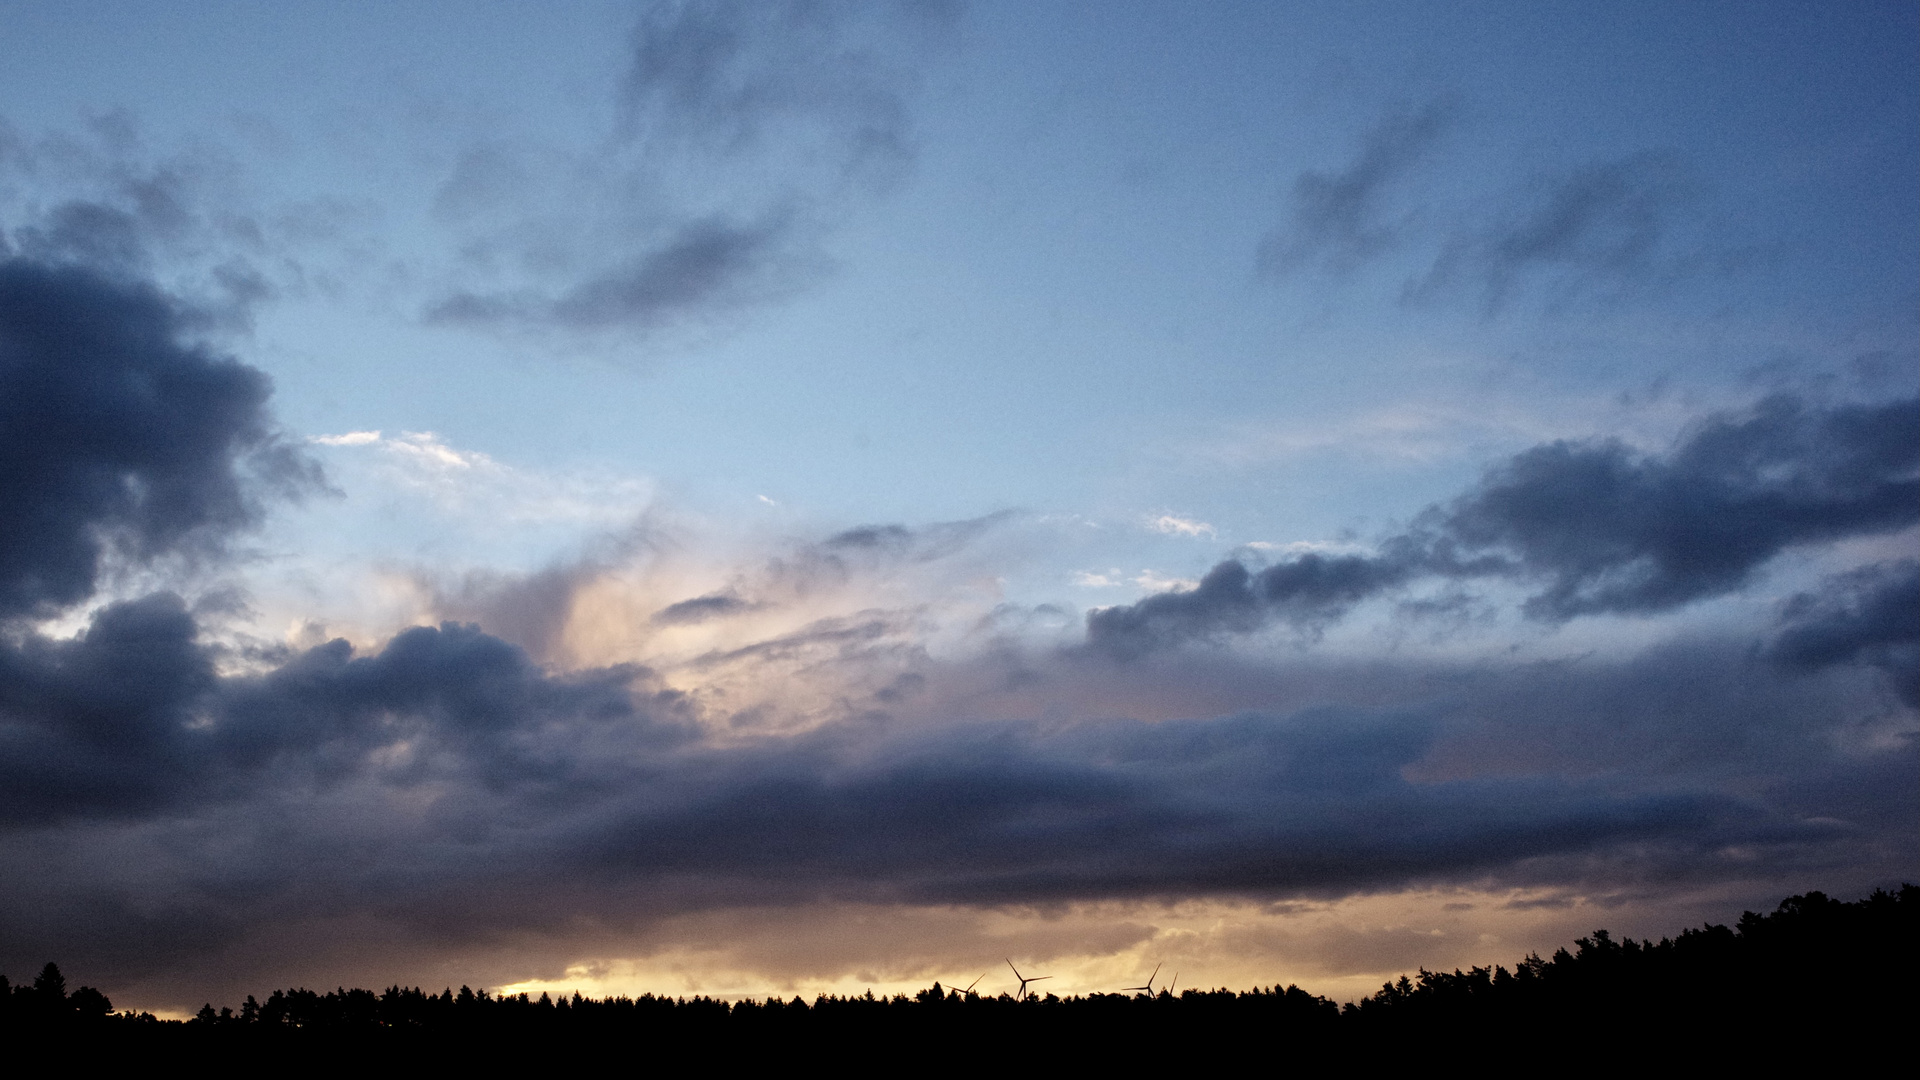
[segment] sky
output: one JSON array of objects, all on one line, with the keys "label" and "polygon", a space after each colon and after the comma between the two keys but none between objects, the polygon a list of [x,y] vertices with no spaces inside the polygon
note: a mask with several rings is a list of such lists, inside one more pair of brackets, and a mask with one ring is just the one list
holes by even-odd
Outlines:
[{"label": "sky", "polygon": [[0,3],[0,743],[0,969],[19,979],[50,960],[121,1005],[177,1014],[288,986],[409,986],[751,996],[1013,986],[1008,960],[1063,995],[1132,987],[1157,966],[1184,986],[1297,985],[1347,1001],[1403,971],[1511,961],[1600,928],[1654,938],[1816,888],[1847,898],[1920,876],[1920,9],[1910,3],[338,3]]}]

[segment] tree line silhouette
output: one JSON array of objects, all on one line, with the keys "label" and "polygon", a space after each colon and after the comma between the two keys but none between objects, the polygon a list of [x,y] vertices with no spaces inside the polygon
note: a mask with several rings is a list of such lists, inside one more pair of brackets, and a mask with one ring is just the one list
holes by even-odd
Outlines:
[{"label": "tree line silhouette", "polygon": [[1920,888],[1910,884],[1848,903],[1814,892],[1788,898],[1769,915],[1746,912],[1733,927],[1709,924],[1657,942],[1617,939],[1603,929],[1546,958],[1531,954],[1514,965],[1407,975],[1344,1007],[1294,986],[1127,994],[989,996],[934,986],[914,994],[727,1001],[710,997],[497,995],[467,987],[434,994],[417,988],[276,990],[263,1002],[249,995],[238,1010],[205,1006],[191,1021],[160,1020],[147,1013],[114,1012],[106,995],[86,986],[71,992],[51,962],[29,984],[16,987],[0,975],[0,1036],[11,1042],[89,1033],[103,1042],[273,1053],[300,1046],[363,1045],[482,1048],[598,1040],[711,1049],[735,1056],[856,1045],[878,1053],[949,1044],[1012,1047],[1135,1061],[1170,1060],[1178,1046],[1220,1053],[1285,1045],[1297,1061],[1321,1053],[1391,1052],[1394,1047],[1444,1048],[1651,1037],[1700,1051],[1761,1045],[1810,1049],[1829,1039],[1837,1055],[1890,1039],[1912,1021],[1920,924]]}]

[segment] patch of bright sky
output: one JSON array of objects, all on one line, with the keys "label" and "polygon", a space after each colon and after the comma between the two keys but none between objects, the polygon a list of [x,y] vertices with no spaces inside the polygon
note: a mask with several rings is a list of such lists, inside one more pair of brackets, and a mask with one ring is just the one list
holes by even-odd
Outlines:
[{"label": "patch of bright sky", "polygon": [[[410,499],[398,441],[325,453],[347,498],[288,517],[317,547],[510,566],[539,565],[628,510],[664,500],[737,532],[776,528],[818,533],[868,521],[955,521],[1011,507],[1078,524],[1010,580],[1036,601],[1119,566],[1133,583],[1188,580],[1236,544],[1324,541],[1381,530],[1461,488],[1494,459],[1548,437],[1674,432],[1696,408],[1750,400],[1768,363],[1820,376],[1876,350],[1912,356],[1920,246],[1910,183],[1920,159],[1910,6],[1716,5],[980,5],[904,87],[917,153],[903,180],[830,214],[822,268],[794,298],[662,335],[498,335],[420,323],[461,237],[432,208],[462,151],[487,145],[594,160],[611,138],[632,10],[620,4],[93,5],[8,4],[0,100],[18,132],[65,130],[102,111],[126,108],[161,156],[190,142],[232,158],[263,213],[334,206],[334,238],[277,254],[302,261],[309,287],[265,306],[235,352],[275,374],[278,412],[297,435],[419,432],[496,470],[486,499]],[[1568,292],[1522,279],[1499,305],[1467,285],[1431,303],[1401,299],[1450,241],[1508,219],[1556,176],[1647,156],[1670,164],[1683,192],[1643,272]],[[1403,242],[1347,274],[1262,275],[1257,246],[1287,224],[1296,177],[1348,168],[1384,119],[1430,106],[1442,117],[1430,147],[1380,204]],[[497,512],[518,483],[604,504],[600,516]],[[539,190],[519,190],[515,214],[560,213]],[[1154,529],[1161,515],[1209,523],[1211,532]]]}]

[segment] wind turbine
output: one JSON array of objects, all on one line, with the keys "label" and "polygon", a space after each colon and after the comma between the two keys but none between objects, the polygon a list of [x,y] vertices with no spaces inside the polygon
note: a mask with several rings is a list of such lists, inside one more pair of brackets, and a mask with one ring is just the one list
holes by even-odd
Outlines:
[{"label": "wind turbine", "polygon": [[1022,1000],[1026,998],[1028,984],[1032,982],[1051,978],[1051,976],[1027,977],[1021,975],[1008,957],[1007,963],[1021,983],[1015,1000]]},{"label": "wind turbine", "polygon": [[1122,992],[1145,990],[1151,997],[1152,991],[1152,983],[1162,965],[1157,964],[1153,973],[1146,982],[1145,986],[1122,988]]},{"label": "wind turbine", "polygon": [[985,972],[983,975],[977,978],[967,987],[963,993],[963,996],[972,994],[974,986],[985,977]]}]

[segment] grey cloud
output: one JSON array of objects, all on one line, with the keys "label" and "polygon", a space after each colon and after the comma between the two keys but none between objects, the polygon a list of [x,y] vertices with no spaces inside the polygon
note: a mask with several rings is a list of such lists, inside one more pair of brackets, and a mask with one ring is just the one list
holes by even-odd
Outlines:
[{"label": "grey cloud", "polygon": [[278,774],[294,770],[326,783],[365,771],[364,753],[406,742],[410,753],[387,763],[385,781],[402,787],[463,777],[504,798],[537,786],[543,796],[566,798],[568,785],[591,786],[589,772],[600,764],[581,752],[581,743],[617,727],[617,739],[645,746],[682,739],[676,695],[652,686],[650,672],[633,664],[553,676],[532,661],[524,651],[470,626],[449,623],[403,631],[372,656],[356,657],[346,641],[334,641],[307,652],[266,675],[227,683],[210,733],[220,752],[235,766],[272,764]]},{"label": "grey cloud", "polygon": [[416,581],[432,598],[431,610],[437,620],[485,625],[491,634],[523,650],[540,661],[549,661],[564,652],[564,635],[577,593],[604,568],[596,561],[591,559],[559,563],[527,574],[474,570],[447,581],[423,572],[416,575]]},{"label": "grey cloud", "polygon": [[1817,407],[1791,395],[1776,395],[1747,412],[1712,415],[1665,456],[1643,456],[1614,441],[1556,442],[1533,448],[1492,469],[1475,488],[1451,503],[1424,510],[1407,532],[1385,539],[1378,555],[1331,557],[1311,553],[1252,573],[1237,561],[1222,562],[1195,589],[1151,596],[1133,605],[1095,610],[1087,619],[1089,645],[1125,657],[1185,640],[1252,631],[1280,619],[1308,627],[1338,618],[1351,604],[1422,579],[1504,578],[1539,587],[1523,606],[1530,617],[1557,622],[1589,614],[1652,614],[1739,589],[1760,568],[1788,547],[1896,531],[1920,521],[1919,400]]},{"label": "grey cloud", "polygon": [[860,526],[834,535],[822,542],[822,547],[828,549],[875,549],[904,547],[913,540],[911,531],[900,525]]},{"label": "grey cloud", "polygon": [[[648,675],[642,668],[620,667],[551,677],[521,650],[473,628],[452,623],[403,631],[372,657],[355,657],[348,643],[337,640],[292,657],[263,676],[216,678],[216,649],[199,641],[199,628],[177,597],[162,594],[107,606],[74,640],[54,641],[32,635],[0,655],[0,829],[12,829],[78,818],[115,818],[255,798],[264,783],[312,791],[364,776],[369,753],[403,744],[410,749],[377,769],[383,783],[399,789],[458,778],[505,798],[535,787],[550,793],[584,781],[594,762],[571,758],[579,740],[613,724],[639,743],[676,738],[676,695],[645,691]],[[555,747],[545,744],[562,721],[574,725]]]},{"label": "grey cloud", "polygon": [[1410,562],[1361,556],[1328,556],[1312,553],[1254,572],[1233,559],[1214,566],[1194,589],[1155,594],[1132,605],[1097,609],[1087,615],[1088,642],[1105,651],[1124,657],[1194,639],[1204,639],[1256,630],[1278,619],[1309,630],[1338,619],[1352,605],[1380,591],[1406,582],[1416,571]]},{"label": "grey cloud", "polygon": [[914,528],[895,524],[858,526],[833,535],[817,544],[817,553],[829,558],[845,558],[863,555],[876,558],[894,558],[916,562],[927,562],[949,556],[994,528],[1016,517],[1015,511],[998,511],[975,519],[936,523]]},{"label": "grey cloud", "polygon": [[196,643],[197,627],[177,597],[161,595],[109,606],[95,615],[86,634],[69,641],[53,641],[31,634],[18,646],[0,647],[0,819],[0,829],[83,815],[114,815],[149,811],[169,805],[200,783],[199,741],[188,733],[197,711],[217,686],[212,657]]},{"label": "grey cloud", "polygon": [[[165,155],[153,150],[133,116],[119,111],[92,120],[78,135],[62,132],[30,137],[0,131],[0,184],[8,188],[0,222],[11,229],[13,254],[43,264],[80,266],[126,278],[164,276],[185,317],[228,327],[246,327],[257,304],[278,294],[282,284],[255,264],[268,245],[261,223],[235,181],[237,169],[219,150],[203,143]],[[276,261],[284,279],[295,264],[283,258]],[[8,254],[8,245],[0,238],[0,255]]]},{"label": "grey cloud", "polygon": [[93,202],[69,201],[52,209],[42,222],[21,227],[16,232],[19,253],[26,258],[41,262],[74,262],[89,266],[136,272],[147,266],[148,254],[145,229],[133,214],[118,208]]},{"label": "grey cloud", "polygon": [[694,221],[628,263],[587,278],[551,297],[536,291],[502,294],[457,293],[431,306],[425,314],[429,322],[477,324],[512,321],[590,328],[624,325],[645,329],[659,327],[696,314],[719,314],[766,300],[794,288],[797,254],[788,248],[788,218],[778,216],[756,225],[742,226],[716,220]]},{"label": "grey cloud", "polygon": [[883,642],[907,628],[895,613],[870,611],[848,617],[817,620],[795,632],[723,652],[715,652],[702,657],[698,662],[706,664],[723,663],[748,658],[763,659],[784,659],[808,654],[823,646],[835,647],[844,656],[848,650],[870,644]]},{"label": "grey cloud", "polygon": [[[556,152],[522,153],[491,143],[460,155],[435,204],[443,218],[464,232],[470,271],[514,280],[509,284],[456,288],[424,309],[428,321],[492,327],[541,326],[587,331],[632,330],[651,333],[732,316],[791,296],[831,264],[821,242],[856,199],[876,194],[902,173],[913,158],[909,98],[921,28],[950,21],[939,6],[853,7],[802,2],[751,4],[669,2],[645,6],[633,37],[631,68],[617,95],[623,119],[611,143],[554,177],[540,173]],[[567,205],[538,205],[556,190],[572,190],[582,177],[593,178]]]},{"label": "grey cloud", "polygon": [[938,902],[1024,902],[1126,896],[1290,890],[1337,892],[1434,875],[1459,875],[1548,852],[1566,853],[1623,841],[1686,836],[1693,842],[1724,829],[1754,837],[1778,826],[1739,824],[1740,810],[1715,798],[1625,795],[1529,781],[1409,786],[1399,771],[1426,750],[1431,721],[1416,716],[1335,711],[1284,718],[1254,715],[1194,722],[1084,724],[1052,729],[1022,723],[975,725],[858,753],[850,763],[828,745],[788,747],[776,755],[743,755],[723,785],[701,776],[679,809],[616,815],[593,843],[573,856],[599,868],[613,864],[651,875],[697,874],[740,879],[745,889]]},{"label": "grey cloud", "polygon": [[1679,214],[1700,198],[1700,186],[1671,155],[1641,154],[1573,169],[1537,185],[1497,221],[1463,231],[1446,241],[1429,272],[1406,287],[1407,300],[1433,299],[1462,286],[1479,291],[1488,312],[1496,310],[1524,285],[1531,284],[1557,299],[1676,271],[1679,267],[1666,250]]},{"label": "grey cloud", "polygon": [[1282,275],[1313,265],[1336,274],[1347,273],[1396,247],[1407,236],[1407,212],[1394,213],[1389,199],[1435,146],[1450,117],[1450,109],[1436,103],[1420,109],[1390,116],[1369,132],[1359,156],[1337,172],[1303,171],[1293,184],[1290,228],[1267,235],[1258,248],[1259,267],[1266,273]]},{"label": "grey cloud", "polygon": [[1908,707],[1920,707],[1920,563],[1908,560],[1870,566],[1828,579],[1818,593],[1800,593],[1785,604],[1782,629],[1769,647],[1769,655],[1782,663],[1813,669],[1865,662],[1885,670]]},{"label": "grey cloud", "polygon": [[[344,924],[418,954],[572,931],[609,933],[689,910],[841,900],[938,904],[1039,904],[1127,897],[1324,896],[1442,882],[1577,884],[1596,872],[1750,879],[1887,847],[1890,825],[1852,811],[1899,795],[1912,748],[1854,759],[1825,737],[1849,718],[1844,670],[1798,675],[1735,644],[1667,648],[1623,663],[1400,669],[1387,679],[1340,673],[1340,686],[1398,700],[1162,721],[1027,719],[899,723],[871,715],[797,735],[717,743],[694,736],[689,703],[637,668],[557,674],[472,626],[415,627],[366,657],[335,641],[253,676],[217,678],[177,600],[152,598],[104,611],[84,637],[10,652],[0,736],[9,740],[1,849],[13,873],[0,887],[0,962],[70,940],[105,972],[184,968],[213,953],[228,972],[267,962],[249,943],[294,933],[309,963],[323,963]],[[1112,678],[1111,667],[1031,655],[1041,680]],[[920,686],[921,708],[944,709],[938,677]],[[1226,677],[1176,667],[1154,681]]]},{"label": "grey cloud", "polygon": [[736,596],[725,594],[714,594],[694,598],[672,604],[655,613],[651,618],[652,622],[668,625],[692,624],[752,610],[755,605]]},{"label": "grey cloud", "polygon": [[649,4],[634,35],[633,61],[624,90],[627,137],[657,147],[691,146],[701,152],[733,156],[758,150],[768,143],[800,143],[845,174],[888,165],[910,155],[911,134],[903,92],[907,79],[878,46],[870,22],[941,20],[951,17],[936,5],[886,5],[865,12],[808,2],[742,5],[685,1]]},{"label": "grey cloud", "polygon": [[[177,897],[231,892],[223,877],[239,873],[254,899],[242,909],[190,904],[167,921],[211,920],[229,940],[245,936],[251,923],[383,911],[416,934],[473,937],[571,919],[744,903],[797,903],[828,897],[937,903],[1040,903],[1079,899],[1232,893],[1324,895],[1481,875],[1533,858],[1652,846],[1697,851],[1737,842],[1765,846],[1824,836],[1753,805],[1700,791],[1646,792],[1532,776],[1412,784],[1401,774],[1430,748],[1437,716],[1419,711],[1340,709],[1179,722],[993,723],[889,734],[865,726],[725,749],[688,742],[672,723],[672,701],[647,700],[633,670],[546,677],[514,650],[467,627],[408,630],[375,656],[354,659],[340,642],[309,652],[268,675],[216,687],[216,720],[200,728],[175,726],[121,752],[115,776],[155,767],[170,801],[67,803],[97,838],[112,818],[164,808],[150,820],[224,822],[212,833],[179,835],[158,887]],[[0,942],[17,948],[37,914],[0,915]],[[559,879],[573,883],[564,899],[534,884]],[[198,788],[178,781],[198,769]]]},{"label": "grey cloud", "polygon": [[1576,165],[1445,204],[1449,163],[1439,151],[1458,109],[1438,102],[1388,115],[1368,132],[1357,155],[1338,170],[1302,170],[1292,182],[1285,225],[1267,233],[1257,244],[1257,268],[1271,278],[1285,278],[1312,271],[1339,279],[1374,265],[1424,267],[1404,279],[1399,300],[1410,305],[1464,299],[1491,315],[1523,296],[1551,305],[1699,275],[1710,268],[1735,265],[1739,256],[1700,234],[1694,219],[1707,207],[1708,186],[1679,154],[1649,151]]},{"label": "grey cloud", "polygon": [[613,272],[578,284],[554,302],[553,316],[560,321],[577,325],[602,325],[621,322],[649,326],[679,311],[694,308],[733,307],[780,287],[769,279],[775,263],[775,250],[786,229],[778,219],[760,226],[741,227],[719,222],[697,222],[680,231],[668,244]]},{"label": "grey cloud", "polygon": [[1736,589],[1757,569],[1789,546],[1892,531],[1920,521],[1920,446],[1910,436],[1920,422],[1920,400],[1817,408],[1789,394],[1768,398],[1749,413],[1710,417],[1665,458],[1642,458],[1616,443],[1556,443],[1526,451],[1494,471],[1469,496],[1427,517],[1431,549],[1448,567],[1473,568],[1462,553],[1507,558],[1512,573],[1548,586],[1526,602],[1529,615],[1558,620],[1586,614],[1656,612]]},{"label": "grey cloud", "polygon": [[0,264],[0,434],[8,451],[0,462],[0,498],[9,509],[0,525],[0,617],[45,614],[91,597],[100,577],[116,560],[142,562],[169,556],[218,553],[230,536],[258,521],[261,495],[310,489],[321,484],[318,468],[279,440],[266,405],[271,386],[265,374],[182,340],[182,316],[172,302],[150,287],[113,280],[85,268],[52,266],[17,258]]}]

